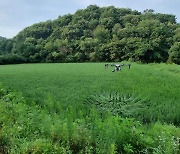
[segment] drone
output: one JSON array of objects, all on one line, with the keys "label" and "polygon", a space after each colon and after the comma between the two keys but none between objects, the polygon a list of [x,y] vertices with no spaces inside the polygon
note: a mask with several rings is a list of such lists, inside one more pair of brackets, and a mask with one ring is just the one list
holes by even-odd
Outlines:
[{"label": "drone", "polygon": [[129,70],[131,68],[131,64],[113,64],[115,63],[111,64],[107,64],[106,62],[105,66],[105,70],[106,69],[110,66],[115,68],[111,71],[113,72],[117,71],[121,71],[122,69],[122,67],[127,66],[128,66]]}]

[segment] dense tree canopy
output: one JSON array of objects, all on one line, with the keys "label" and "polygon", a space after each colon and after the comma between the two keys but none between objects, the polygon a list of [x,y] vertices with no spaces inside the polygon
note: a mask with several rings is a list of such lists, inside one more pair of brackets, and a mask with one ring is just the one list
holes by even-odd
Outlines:
[{"label": "dense tree canopy", "polygon": [[3,40],[5,40],[7,38],[0,36],[0,41]]},{"label": "dense tree canopy", "polygon": [[91,5],[83,10],[78,10],[74,15],[68,14],[63,16],[59,16],[56,20],[38,23],[24,29],[16,36],[12,39],[5,39],[0,37],[0,64],[13,63],[36,62],[75,62],[98,61],[119,61],[126,60],[139,61],[144,63],[155,62],[172,62],[180,64],[180,25],[176,23],[176,19],[174,15],[166,14],[156,13],[151,9],[147,9],[142,13],[135,10],[120,8],[115,8],[114,6],[104,7],[99,7],[95,5]]}]

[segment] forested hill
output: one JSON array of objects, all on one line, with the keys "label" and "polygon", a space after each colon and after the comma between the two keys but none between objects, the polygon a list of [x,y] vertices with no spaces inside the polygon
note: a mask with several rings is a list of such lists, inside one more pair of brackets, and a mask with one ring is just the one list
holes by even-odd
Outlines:
[{"label": "forested hill", "polygon": [[152,62],[172,62],[180,64],[180,25],[176,23],[176,19],[174,15],[156,13],[152,10],[146,10],[143,12],[122,8],[116,8],[112,6],[106,7],[99,7],[95,5],[91,5],[83,10],[79,10],[74,14],[68,14],[63,16],[59,16],[56,20],[38,23],[26,28],[12,39],[5,40],[0,42],[0,64],[11,63],[34,62],[75,62],[98,61],[120,61],[125,60],[140,61],[145,63]]}]

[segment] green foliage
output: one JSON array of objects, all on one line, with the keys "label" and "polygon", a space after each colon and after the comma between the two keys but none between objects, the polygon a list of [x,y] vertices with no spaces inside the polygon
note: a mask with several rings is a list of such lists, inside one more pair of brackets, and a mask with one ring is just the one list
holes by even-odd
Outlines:
[{"label": "green foliage", "polygon": [[170,58],[169,56],[170,61],[176,63],[176,64],[180,64],[180,42],[177,42],[171,47],[170,52]]},{"label": "green foliage", "polygon": [[0,55],[0,64],[12,64],[25,63],[26,62],[26,58],[20,55],[16,54],[6,54],[4,55]]},{"label": "green foliage", "polygon": [[[113,66],[105,69],[103,63],[87,63],[71,64],[73,63],[66,64],[62,63],[60,64],[34,64],[8,65],[0,67],[0,81],[15,90],[23,92],[23,95],[42,106],[47,98],[47,97],[51,96],[52,100],[48,102],[61,102],[61,105],[65,107],[69,104],[77,104],[78,101],[81,105],[88,100],[90,105],[97,105],[98,111],[108,111],[124,117],[132,117],[146,123],[159,121],[177,125],[180,123],[180,114],[179,110],[180,106],[179,102],[180,98],[179,91],[180,83],[179,79],[180,75],[180,70],[178,65],[156,64],[143,65],[132,63],[132,68],[128,70],[128,66],[122,67],[122,72],[112,73]],[[54,104],[55,107],[49,105],[49,108],[52,108],[51,110],[55,110],[53,108],[57,108],[58,104]],[[92,60],[98,56],[96,55],[91,55]],[[77,56],[81,56],[80,52]],[[123,63],[127,65],[127,62]]]},{"label": "green foliage", "polygon": [[103,26],[100,26],[96,27],[96,28],[93,33],[94,34],[94,38],[96,38],[97,39],[99,43],[106,43],[107,41],[108,39],[109,41],[109,33],[107,29]]},{"label": "green foliage", "polygon": [[6,54],[10,52],[11,52],[13,45],[13,41],[10,39],[1,39],[0,42],[0,55],[3,54],[5,54],[6,52]]},{"label": "green foliage", "polygon": [[142,118],[143,116],[143,111],[144,113],[146,109],[147,111],[147,102],[146,100],[142,100],[136,96],[133,96],[129,94],[120,94],[117,92],[105,92],[107,93],[95,94],[91,96],[86,100],[85,101],[89,106],[94,105],[95,105],[97,109],[99,109],[100,112],[110,112],[114,115],[117,115],[121,117],[133,117],[137,118],[141,116]]},{"label": "green foliage", "polygon": [[5,40],[7,38],[0,36],[0,41],[3,40]]},{"label": "green foliage", "polygon": [[178,154],[180,151],[179,147],[180,133],[180,129],[172,125],[163,125],[160,123],[151,124],[150,126],[143,125],[139,122],[132,119],[118,117],[107,113],[103,115],[98,112],[95,108],[82,108],[78,105],[62,107],[58,101],[58,108],[52,101],[50,96],[46,101],[46,105],[40,106],[31,102],[27,102],[19,93],[7,92],[1,85],[0,108],[0,145],[2,153],[113,153],[161,153]]},{"label": "green foliage", "polygon": [[[116,8],[113,6],[103,7],[101,8],[95,5],[90,5],[85,9],[76,11],[73,15],[69,14],[63,16],[59,16],[57,20],[42,22],[38,23],[24,29],[16,36],[12,39],[1,39],[0,44],[0,54],[3,58],[10,54],[16,54],[21,57],[25,57],[26,61],[31,63],[38,62],[66,62],[107,61],[129,60],[138,61],[145,63],[156,62],[173,62],[179,64],[177,60],[178,56],[174,48],[175,44],[179,41],[179,26],[176,22],[176,19],[174,15],[168,14],[154,13],[153,9],[147,9],[142,13],[134,10],[123,8]],[[4,63],[8,64],[9,60]],[[20,59],[18,63],[22,63]],[[18,60],[13,62],[17,63]]]},{"label": "green foliage", "polygon": [[173,63],[171,62],[178,64],[180,64],[180,29],[178,26],[176,30],[175,29],[175,34],[173,38],[174,40],[174,42],[173,47],[172,45],[169,51],[169,56],[170,54],[168,61],[168,62]]}]

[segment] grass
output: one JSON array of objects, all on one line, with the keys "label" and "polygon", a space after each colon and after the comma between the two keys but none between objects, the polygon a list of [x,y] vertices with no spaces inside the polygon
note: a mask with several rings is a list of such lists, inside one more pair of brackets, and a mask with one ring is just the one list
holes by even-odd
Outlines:
[{"label": "grass", "polygon": [[144,65],[133,63],[131,68],[129,71],[128,67],[123,67],[122,72],[112,72],[112,68],[105,69],[103,63],[78,63],[72,64],[32,64],[10,65],[4,65],[0,66],[0,81],[6,86],[15,91],[22,92],[25,97],[42,105],[44,101],[46,101],[49,96],[53,101],[58,101],[65,105],[71,104],[76,105],[83,104],[91,96],[95,94],[101,95],[105,93],[117,93],[125,95],[132,95],[146,101],[146,105],[148,108],[144,113],[136,117],[145,121],[155,121],[159,120],[163,122],[173,123],[177,126],[180,122],[180,114],[179,110],[180,106],[180,97],[179,93],[180,81],[180,68],[178,65],[154,64]]},{"label": "grass", "polygon": [[134,63],[129,71],[128,67],[123,67],[122,72],[112,72],[112,68],[105,69],[103,63],[80,63],[78,64],[34,64],[6,65],[0,66],[0,95],[0,153],[76,153],[107,153],[109,154],[122,153],[128,154],[133,153],[152,153],[157,154],[161,153],[176,154],[180,153],[180,130],[179,126],[180,122],[180,97],[179,93],[180,81],[180,69],[178,65],[156,64],[143,65]]},{"label": "grass", "polygon": [[130,154],[132,153],[137,154],[141,153],[152,154],[150,153],[159,154],[163,153],[168,154],[179,154],[180,150],[180,129],[172,125],[167,125],[157,122],[148,126],[140,124],[141,123],[130,118],[123,118],[107,113],[101,114],[94,108],[89,108],[89,110],[82,110],[77,106],[62,107],[60,103],[54,108],[51,101],[48,101],[42,106],[28,102],[20,95],[16,93],[7,91],[0,86],[0,114],[1,112],[0,121],[0,153],[4,154],[7,153],[13,154],[20,153],[42,153],[46,154],[50,153],[75,154],[75,153],[82,154],[92,154],[96,153],[107,154],[114,154],[118,153],[123,154]]}]

